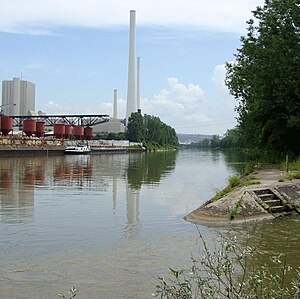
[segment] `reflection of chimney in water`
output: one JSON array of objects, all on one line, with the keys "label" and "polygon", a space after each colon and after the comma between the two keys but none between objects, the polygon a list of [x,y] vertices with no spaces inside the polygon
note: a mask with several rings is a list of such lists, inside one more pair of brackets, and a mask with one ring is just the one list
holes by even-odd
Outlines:
[{"label": "reflection of chimney in water", "polygon": [[138,223],[139,209],[139,191],[137,190],[132,189],[128,184],[126,187],[126,196],[127,220],[127,226],[129,227],[133,227]]},{"label": "reflection of chimney in water", "polygon": [[116,208],[117,202],[117,180],[115,176],[113,178],[113,210],[117,209]]}]

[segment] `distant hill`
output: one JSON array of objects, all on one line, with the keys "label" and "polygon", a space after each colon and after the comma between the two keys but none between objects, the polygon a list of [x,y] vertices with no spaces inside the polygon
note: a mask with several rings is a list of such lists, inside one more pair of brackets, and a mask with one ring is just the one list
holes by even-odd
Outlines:
[{"label": "distant hill", "polygon": [[180,144],[188,144],[197,142],[201,141],[205,139],[212,139],[213,135],[194,134],[177,134],[178,138]]}]

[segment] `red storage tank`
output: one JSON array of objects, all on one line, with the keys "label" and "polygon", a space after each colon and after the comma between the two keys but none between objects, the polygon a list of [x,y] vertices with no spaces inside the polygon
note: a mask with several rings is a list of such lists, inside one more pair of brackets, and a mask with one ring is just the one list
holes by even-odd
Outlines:
[{"label": "red storage tank", "polygon": [[0,133],[1,131],[1,115],[0,117]]},{"label": "red storage tank", "polygon": [[23,122],[23,131],[27,136],[31,136],[36,133],[36,120],[30,119],[25,119]]},{"label": "red storage tank", "polygon": [[84,128],[81,126],[74,126],[73,129],[73,136],[77,139],[82,139],[82,138],[84,134]]},{"label": "red storage tank", "polygon": [[64,138],[65,132],[65,125],[63,124],[54,124],[54,136],[57,138]]},{"label": "red storage tank", "polygon": [[45,132],[45,122],[41,121],[37,121],[36,124],[36,136],[39,137],[43,137]]},{"label": "red storage tank", "polygon": [[65,138],[70,139],[72,137],[72,133],[73,129],[72,125],[68,124],[66,124],[65,127]]},{"label": "red storage tank", "polygon": [[93,137],[93,128],[89,127],[85,127],[84,130],[84,135],[87,140],[91,140]]},{"label": "red storage tank", "polygon": [[10,131],[12,131],[13,127],[13,121],[12,117],[8,116],[2,116],[1,119],[1,131],[4,136],[7,136]]}]

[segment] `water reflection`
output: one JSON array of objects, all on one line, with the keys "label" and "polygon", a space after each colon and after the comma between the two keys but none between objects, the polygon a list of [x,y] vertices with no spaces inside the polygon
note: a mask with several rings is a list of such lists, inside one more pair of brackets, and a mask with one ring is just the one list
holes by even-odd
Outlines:
[{"label": "water reflection", "polygon": [[135,190],[128,185],[127,184],[126,191],[126,209],[127,223],[124,229],[125,234],[127,238],[132,238],[138,235],[139,233],[140,222],[139,221],[139,208],[140,192],[137,190]]},{"label": "water reflection", "polygon": [[142,184],[158,184],[164,174],[169,173],[175,168],[175,164],[178,151],[172,151],[170,152],[165,152],[151,153],[140,155],[130,156],[128,165],[127,172],[128,184],[132,187],[136,189],[140,189]]},{"label": "water reflection", "polygon": [[1,212],[1,221],[5,223],[26,223],[32,220],[34,213],[34,184],[44,184],[45,176],[44,164],[43,161],[32,158],[23,163],[21,159],[9,159],[1,160],[0,167],[0,174],[1,172],[0,180]]},{"label": "water reflection", "polygon": [[55,161],[54,165],[53,174],[53,181],[54,185],[70,186],[81,189],[84,187],[91,187],[92,180],[93,174],[93,166],[91,161],[91,157],[88,155],[77,155],[71,156],[61,157]]},{"label": "water reflection", "polygon": [[[72,283],[80,284],[80,294],[85,294],[90,298],[96,298],[101,292],[101,298],[150,298],[154,288],[149,279],[149,274],[166,273],[168,267],[189,260],[190,249],[196,245],[191,235],[198,235],[194,226],[184,221],[183,216],[203,203],[214,195],[214,188],[222,188],[227,182],[228,176],[236,173],[238,165],[233,158],[227,158],[226,153],[206,151],[187,150],[168,153],[106,155],[17,158],[0,159],[0,235],[1,239],[0,268],[2,272],[1,291],[2,298],[10,298],[9,294],[16,294],[15,298],[39,298],[45,294],[45,298],[54,298],[59,290],[63,290]],[[264,228],[270,239],[264,239],[272,245],[265,246],[264,253],[281,244],[282,240],[272,243],[272,226]],[[290,243],[296,253],[298,239],[294,238]],[[203,228],[205,235],[211,237],[211,229]],[[284,224],[279,231],[273,230],[277,237],[285,228]],[[245,234],[241,227],[240,235]]]}]

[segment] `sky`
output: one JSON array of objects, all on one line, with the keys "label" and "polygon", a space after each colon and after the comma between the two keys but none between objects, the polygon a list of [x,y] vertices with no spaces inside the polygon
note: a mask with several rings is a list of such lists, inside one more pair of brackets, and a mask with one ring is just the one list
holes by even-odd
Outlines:
[{"label": "sky", "polygon": [[16,76],[36,84],[36,111],[40,110],[50,114],[107,114],[112,116],[113,100],[113,90],[118,89],[118,118],[125,118],[127,90],[129,46],[129,22],[130,10],[136,10],[136,54],[141,58],[141,105],[142,113],[158,116],[163,122],[175,128],[177,133],[206,134],[216,134],[221,136],[236,125],[236,113],[234,109],[237,103],[224,84],[225,74],[225,62],[234,62],[234,55],[240,47],[240,37],[246,34],[246,21],[253,17],[252,11],[264,4],[264,0],[180,0],[126,0],[0,0],[0,80],[11,80]]}]

